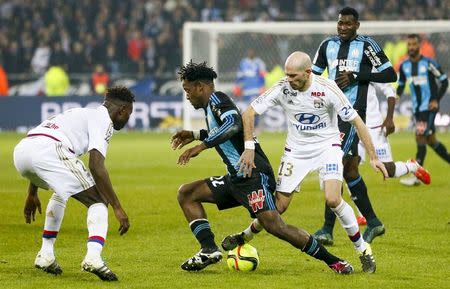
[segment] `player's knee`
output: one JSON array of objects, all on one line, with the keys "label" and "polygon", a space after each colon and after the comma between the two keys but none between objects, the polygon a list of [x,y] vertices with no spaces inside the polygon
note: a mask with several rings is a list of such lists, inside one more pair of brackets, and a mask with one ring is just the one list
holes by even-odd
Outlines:
[{"label": "player's knee", "polygon": [[188,188],[186,184],[182,184],[179,188],[177,194],[177,199],[180,204],[185,202],[186,199],[188,194]]},{"label": "player's knee", "polygon": [[326,202],[327,206],[331,208],[335,208],[340,204],[341,200],[341,196],[339,195],[328,195],[330,196],[326,196]]},{"label": "player's knee", "polygon": [[276,207],[277,207],[277,211],[278,211],[280,215],[284,213],[287,209],[289,205],[289,203],[279,202],[277,202]]},{"label": "player's knee", "polygon": [[271,218],[269,219],[262,219],[264,220],[259,219],[260,222],[264,229],[270,234],[275,236],[279,238],[281,238],[284,236],[283,231],[284,233],[284,228],[286,225],[282,220],[281,218]]}]

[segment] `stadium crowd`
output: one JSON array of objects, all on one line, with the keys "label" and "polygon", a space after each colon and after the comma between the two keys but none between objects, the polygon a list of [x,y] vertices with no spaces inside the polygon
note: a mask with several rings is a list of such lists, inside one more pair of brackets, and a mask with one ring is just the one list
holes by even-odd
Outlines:
[{"label": "stadium crowd", "polygon": [[337,11],[344,5],[350,5],[360,11],[362,20],[447,19],[450,11],[447,0],[372,0],[368,1],[342,0],[271,1],[241,0],[228,1],[224,0],[131,0],[127,1],[113,0],[92,1],[88,0],[5,0],[0,2],[0,62],[9,78],[10,83],[17,83],[21,80],[40,77],[53,65],[61,66],[69,75],[71,79],[76,78],[77,74],[85,75],[94,73],[94,68],[100,63],[112,78],[119,74],[149,75],[162,78],[173,77],[175,69],[181,64],[182,50],[182,26],[185,21],[281,21],[296,20],[300,21],[335,20]]}]

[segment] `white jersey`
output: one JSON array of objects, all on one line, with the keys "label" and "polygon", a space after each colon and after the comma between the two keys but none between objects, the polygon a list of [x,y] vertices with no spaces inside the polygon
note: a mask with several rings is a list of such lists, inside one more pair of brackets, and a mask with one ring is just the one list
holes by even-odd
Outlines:
[{"label": "white jersey", "polygon": [[383,122],[384,119],[380,110],[379,103],[376,92],[379,91],[387,98],[391,97],[395,97],[396,94],[391,84],[389,83],[378,83],[370,82],[368,92],[367,99],[366,120],[366,124],[368,128],[372,128],[380,126]]},{"label": "white jersey", "polygon": [[252,102],[251,105],[257,114],[263,114],[267,109],[276,105],[280,105],[284,110],[287,116],[288,128],[288,133],[286,141],[286,149],[310,157],[320,154],[322,148],[331,145],[341,145],[337,114],[345,121],[351,121],[357,116],[357,112],[353,108],[346,97],[334,82],[323,77],[312,74],[312,80],[311,85],[307,90],[302,92],[293,89],[290,85],[286,77],[281,80]]},{"label": "white jersey", "polygon": [[44,135],[60,141],[78,156],[82,155],[93,149],[98,150],[106,158],[108,144],[113,134],[113,124],[106,107],[102,105],[95,109],[89,108],[77,108],[71,109],[50,118],[28,132],[28,136],[33,135]]}]

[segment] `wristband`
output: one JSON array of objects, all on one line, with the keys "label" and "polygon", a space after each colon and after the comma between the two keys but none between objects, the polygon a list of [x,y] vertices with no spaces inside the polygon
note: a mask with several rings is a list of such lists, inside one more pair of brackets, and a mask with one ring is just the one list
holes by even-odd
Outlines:
[{"label": "wristband", "polygon": [[255,144],[253,140],[249,140],[251,141],[245,141],[244,144],[245,149],[255,150]]},{"label": "wristband", "polygon": [[199,140],[200,138],[200,131],[198,130],[194,130],[193,132],[192,130],[193,137],[195,140]]}]

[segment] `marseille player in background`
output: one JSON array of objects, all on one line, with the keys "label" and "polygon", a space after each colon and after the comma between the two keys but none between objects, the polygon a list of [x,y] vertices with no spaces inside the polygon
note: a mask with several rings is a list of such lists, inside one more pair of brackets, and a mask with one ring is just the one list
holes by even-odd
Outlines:
[{"label": "marseille player in background", "polygon": [[[388,58],[375,40],[367,36],[356,35],[360,24],[358,12],[354,8],[346,7],[339,12],[337,27],[338,35],[330,37],[323,41],[319,47],[314,60],[313,73],[320,75],[327,69],[329,79],[334,80],[339,87],[344,93],[361,118],[365,121],[369,82],[389,83],[397,80],[397,76]],[[358,168],[360,160],[357,149],[359,140],[354,128],[350,123],[339,120],[339,130],[343,136],[342,147],[344,154],[344,178],[351,193],[354,202],[367,221],[367,227],[364,233],[364,238],[369,244],[376,237],[385,233],[385,227],[375,214],[367,192],[367,188]],[[314,234],[323,244],[332,244],[332,232],[334,224],[333,213],[326,205],[324,226]],[[373,67],[378,72],[373,72]]]},{"label": "marseille player in background", "polygon": [[[400,77],[398,82],[397,95],[401,96],[407,81],[409,82],[412,102],[412,110],[416,123],[416,140],[417,146],[416,161],[423,166],[426,154],[426,145],[428,145],[444,160],[450,164],[450,156],[445,146],[436,138],[434,120],[439,108],[439,102],[445,94],[448,87],[448,80],[447,76],[436,61],[420,54],[420,36],[416,34],[408,35],[407,44],[409,58],[402,63],[400,67]],[[401,183],[410,186],[420,184],[415,175],[410,178],[401,180]],[[436,79],[440,82],[439,90],[437,86]]]},{"label": "marseille player in background", "polygon": [[[110,270],[102,259],[101,254],[106,238],[108,226],[108,203],[112,206],[115,215],[120,224],[119,231],[121,235],[127,232],[130,226],[128,218],[112,186],[107,169],[104,164],[108,146],[115,129],[120,130],[126,125],[133,109],[134,96],[126,87],[114,87],[107,90],[104,103],[96,109],[88,108],[77,108],[66,111],[47,120],[28,132],[27,137],[21,140],[14,150],[14,164],[19,173],[29,180],[28,196],[25,203],[24,214],[26,223],[34,222],[36,210],[41,214],[41,206],[37,192],[39,187],[45,189],[51,188],[54,192],[47,205],[44,229],[42,237],[42,246],[35,260],[35,267],[52,274],[57,275],[61,274],[62,270],[56,260],[54,246],[63,219],[67,201],[71,197],[79,201],[88,208],[87,217],[87,224],[89,236],[87,244],[87,253],[81,265],[83,270],[93,273],[105,281],[118,281],[117,276]],[[83,163],[78,157],[89,152],[89,172],[85,167]]]},{"label": "marseille player in background", "polygon": [[[257,218],[264,229],[271,234],[287,242],[311,256],[324,262],[335,272],[341,274],[349,274],[353,272],[353,267],[347,262],[331,254],[307,232],[302,229],[284,223],[277,211],[273,194],[275,187],[275,178],[269,162],[256,139],[249,139],[244,145],[242,119],[239,110],[227,95],[219,91],[215,91],[214,80],[217,76],[216,72],[204,63],[196,64],[191,61],[180,69],[179,74],[188,99],[195,109],[204,109],[208,130],[192,131],[184,130],[176,133],[171,140],[173,149],[181,148],[195,140],[200,140],[200,143],[184,151],[178,159],[178,164],[183,165],[187,164],[191,158],[199,155],[203,150],[214,147],[217,151],[226,165],[228,171],[227,175],[198,180],[191,183],[181,185],[178,191],[178,201],[192,232],[200,244],[201,250],[182,264],[181,269],[189,271],[196,271],[204,269],[208,265],[216,263],[222,259],[222,253],[217,246],[204,208],[202,203],[215,203],[219,210],[227,209],[241,205],[245,207],[253,217]],[[240,170],[239,156],[243,153],[244,149],[254,151],[256,167],[251,177],[245,177]]]}]

